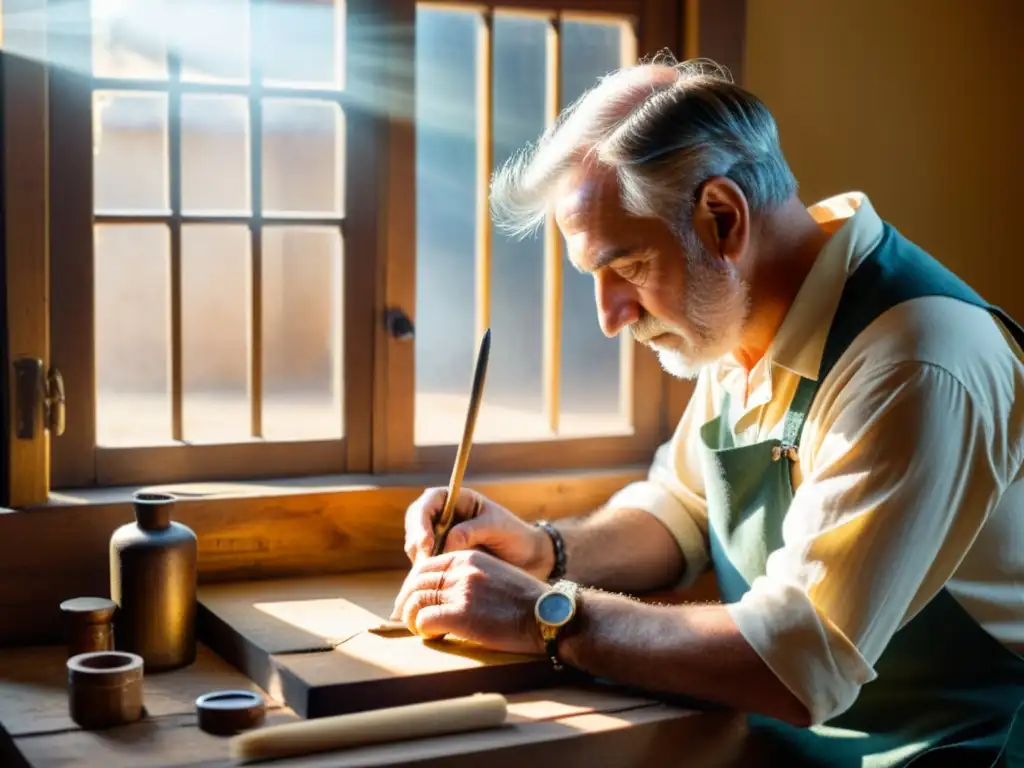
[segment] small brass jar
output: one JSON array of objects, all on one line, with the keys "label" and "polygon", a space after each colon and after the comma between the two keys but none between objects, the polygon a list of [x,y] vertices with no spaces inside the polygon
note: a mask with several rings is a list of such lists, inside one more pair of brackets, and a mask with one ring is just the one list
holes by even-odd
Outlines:
[{"label": "small brass jar", "polygon": [[68,650],[67,654],[69,658],[78,654],[114,650],[113,620],[117,606],[112,600],[96,597],[78,597],[61,602],[60,608],[64,615],[65,633]]}]

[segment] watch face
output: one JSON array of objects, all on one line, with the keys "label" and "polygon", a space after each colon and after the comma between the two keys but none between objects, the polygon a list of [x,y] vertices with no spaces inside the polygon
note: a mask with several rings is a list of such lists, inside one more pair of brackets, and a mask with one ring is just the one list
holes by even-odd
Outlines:
[{"label": "watch face", "polygon": [[563,593],[553,592],[545,595],[538,603],[536,612],[539,620],[550,625],[559,626],[567,622],[572,616],[574,609],[573,601]]}]

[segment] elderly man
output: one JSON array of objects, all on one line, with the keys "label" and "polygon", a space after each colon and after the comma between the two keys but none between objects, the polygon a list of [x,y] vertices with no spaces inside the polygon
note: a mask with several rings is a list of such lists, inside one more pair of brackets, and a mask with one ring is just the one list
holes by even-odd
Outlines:
[{"label": "elderly man", "polygon": [[[898,765],[927,754],[923,764],[986,765],[1009,760],[1013,718],[1024,695],[1024,331],[879,217],[863,194],[845,194],[808,207],[800,202],[770,114],[758,100],[711,66],[668,62],[629,67],[602,80],[532,147],[496,173],[493,186],[494,215],[513,233],[531,232],[552,204],[572,265],[594,278],[598,317],[606,335],[627,331],[655,351],[670,374],[696,378],[695,392],[671,441],[657,451],[647,481],[631,484],[586,518],[531,525],[469,489],[462,493],[444,554],[431,558],[432,526],[444,499],[443,488],[426,492],[407,512],[407,550],[414,564],[394,612],[421,636],[452,634],[501,650],[548,653],[554,663],[632,686],[694,697],[745,711],[779,765]],[[684,584],[713,567],[723,604],[668,606],[647,604],[623,595]]]}]

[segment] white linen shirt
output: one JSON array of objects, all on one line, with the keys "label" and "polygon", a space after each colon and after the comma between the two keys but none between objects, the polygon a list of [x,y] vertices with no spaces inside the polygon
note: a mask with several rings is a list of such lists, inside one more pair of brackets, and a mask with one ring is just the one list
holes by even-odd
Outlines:
[{"label": "white linen shirt", "polygon": [[[998,642],[1024,650],[1024,354],[989,312],[943,296],[906,301],[881,315],[854,341],[820,385],[802,432],[794,477],[795,495],[783,526],[783,545],[767,559],[766,570],[741,600],[728,607],[742,634],[778,677],[807,706],[815,725],[844,712],[875,674],[873,667],[895,631],[911,619],[944,586]],[[731,357],[703,370],[673,438],[658,449],[647,479],[625,487],[608,502],[611,507],[645,509],[658,518],[676,538],[687,565],[684,584],[708,568],[707,517],[700,461],[700,426],[717,415],[727,391],[733,404],[727,417],[741,445],[781,437],[783,419],[800,377],[816,379],[827,334],[848,276],[881,239],[883,226],[865,194],[848,192],[811,206],[810,213],[832,236],[818,256],[765,357],[748,373]]]}]

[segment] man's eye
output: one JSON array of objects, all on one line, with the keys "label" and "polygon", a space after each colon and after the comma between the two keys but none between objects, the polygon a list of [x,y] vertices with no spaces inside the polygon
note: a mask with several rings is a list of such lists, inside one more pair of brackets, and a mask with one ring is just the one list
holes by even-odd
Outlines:
[{"label": "man's eye", "polygon": [[620,270],[620,273],[623,278],[627,280],[632,281],[640,279],[646,271],[646,262],[636,261],[623,266]]}]

